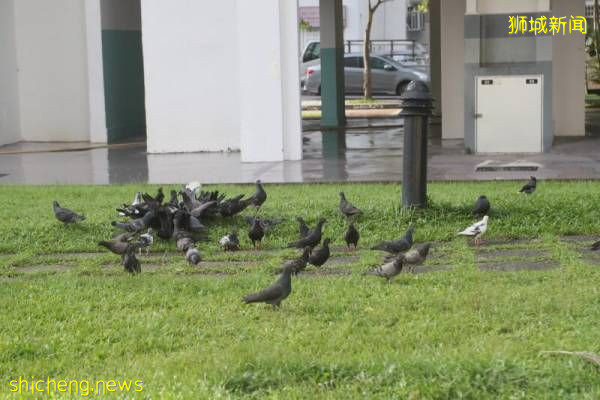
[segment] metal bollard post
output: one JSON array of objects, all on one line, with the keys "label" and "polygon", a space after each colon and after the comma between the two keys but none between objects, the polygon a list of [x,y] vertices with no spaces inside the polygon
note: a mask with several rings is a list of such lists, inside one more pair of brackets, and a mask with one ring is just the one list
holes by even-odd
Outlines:
[{"label": "metal bollard post", "polygon": [[426,207],[427,203],[427,155],[428,133],[428,118],[431,114],[432,104],[433,99],[430,95],[426,85],[420,81],[411,81],[400,98],[401,114],[404,118],[404,138],[403,161],[402,202],[404,207]]}]

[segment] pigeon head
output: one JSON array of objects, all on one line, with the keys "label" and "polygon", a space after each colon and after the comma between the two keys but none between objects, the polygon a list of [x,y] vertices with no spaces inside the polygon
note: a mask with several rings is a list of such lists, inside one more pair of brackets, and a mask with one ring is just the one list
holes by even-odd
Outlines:
[{"label": "pigeon head", "polygon": [[339,195],[341,199],[345,199],[345,195],[344,192],[339,192]]},{"label": "pigeon head", "polygon": [[318,224],[322,226],[326,221],[326,219],[324,218],[320,218],[318,222]]},{"label": "pigeon head", "polygon": [[325,238],[323,241],[323,246],[325,247],[329,245],[331,240],[329,239],[331,238]]},{"label": "pigeon head", "polygon": [[60,207],[59,203],[55,200],[53,202],[53,206],[54,208],[59,207]]},{"label": "pigeon head", "polygon": [[296,216],[296,221],[300,223],[304,223],[304,222],[303,218],[298,216],[297,218]]},{"label": "pigeon head", "polygon": [[407,235],[412,235],[414,233],[415,229],[413,226],[409,226],[406,232]]},{"label": "pigeon head", "polygon": [[484,195],[479,196],[479,199],[486,199],[488,198]]},{"label": "pigeon head", "polygon": [[537,180],[535,176],[530,176],[530,179],[534,181],[538,181]]},{"label": "pigeon head", "polygon": [[486,223],[487,223],[489,218],[488,215],[486,215],[483,217],[483,221]]},{"label": "pigeon head", "polygon": [[256,184],[258,185],[262,184],[262,182],[259,178],[257,181],[256,179]]},{"label": "pigeon head", "polygon": [[147,233],[149,234],[153,234],[153,232],[154,232],[152,228],[148,228]]}]

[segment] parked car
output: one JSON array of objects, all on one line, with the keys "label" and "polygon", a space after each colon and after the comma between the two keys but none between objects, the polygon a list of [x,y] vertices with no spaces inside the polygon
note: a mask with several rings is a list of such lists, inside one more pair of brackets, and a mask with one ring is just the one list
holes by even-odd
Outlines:
[{"label": "parked car", "polygon": [[[371,55],[371,66],[372,88],[373,93],[388,94],[395,94],[400,95],[405,89],[409,82],[415,80],[422,81],[429,85],[429,77],[427,73],[414,67],[408,67],[386,56],[376,55]],[[344,71],[345,89],[346,93],[362,93],[363,87],[364,60],[362,54],[346,54],[344,57]],[[305,78],[303,82],[303,90],[308,93],[320,95],[321,91],[321,74],[320,63],[307,68]]]}]

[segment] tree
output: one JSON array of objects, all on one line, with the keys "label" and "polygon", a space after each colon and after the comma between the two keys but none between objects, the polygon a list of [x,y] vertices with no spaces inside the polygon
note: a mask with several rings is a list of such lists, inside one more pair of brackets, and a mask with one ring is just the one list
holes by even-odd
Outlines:
[{"label": "tree", "polygon": [[388,0],[367,0],[368,9],[367,22],[365,29],[364,44],[363,55],[364,59],[363,82],[363,91],[365,99],[372,99],[371,69],[370,62],[370,38],[373,19],[374,14],[380,5]]}]

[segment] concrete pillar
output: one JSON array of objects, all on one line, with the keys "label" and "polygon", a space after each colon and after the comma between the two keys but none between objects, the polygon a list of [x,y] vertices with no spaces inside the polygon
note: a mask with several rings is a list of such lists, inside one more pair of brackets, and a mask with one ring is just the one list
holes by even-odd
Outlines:
[{"label": "concrete pillar", "polygon": [[299,34],[297,1],[283,0],[267,0],[259,2],[250,2],[246,0],[238,0],[238,18],[237,22],[239,47],[240,117],[241,157],[243,162],[298,160],[302,159],[302,147],[299,73]]},{"label": "concrete pillar", "polygon": [[430,43],[429,49],[430,53],[430,88],[431,94],[434,99],[434,106],[432,113],[436,116],[442,115],[441,72],[441,36],[440,32],[441,24],[441,0],[430,0],[429,5],[429,15],[430,21],[429,25],[430,37],[429,41]]},{"label": "concrete pillar", "polygon": [[0,145],[18,142],[21,138],[19,100],[18,77],[18,68],[16,42],[14,0],[5,0],[0,2],[0,61],[0,103]]},{"label": "concrete pillar", "polygon": [[89,130],[90,142],[103,143],[107,142],[106,116],[105,111],[104,86],[102,53],[101,18],[101,13],[100,0],[87,0],[85,4],[86,36],[87,50],[88,88]]},{"label": "concrete pillar", "polygon": [[441,0],[441,44],[441,83],[442,133],[442,139],[464,139],[465,124],[464,119],[464,75],[464,28],[465,0]]},{"label": "concrete pillar", "polygon": [[321,69],[321,93],[322,109],[321,126],[334,128],[345,126],[344,83],[344,78],[343,57],[344,53],[343,44],[343,13],[342,0],[320,0],[320,47]]},{"label": "concrete pillar", "polygon": [[[552,104],[554,120],[554,136],[585,136],[585,128],[585,36],[578,32],[567,33],[563,35],[553,35],[552,42],[553,95]],[[584,0],[553,0],[552,5],[553,16],[564,17],[569,20],[571,16],[584,16]],[[588,32],[593,26],[587,26]]]}]

